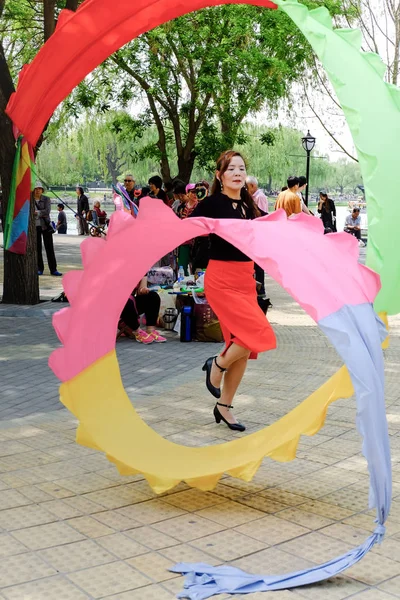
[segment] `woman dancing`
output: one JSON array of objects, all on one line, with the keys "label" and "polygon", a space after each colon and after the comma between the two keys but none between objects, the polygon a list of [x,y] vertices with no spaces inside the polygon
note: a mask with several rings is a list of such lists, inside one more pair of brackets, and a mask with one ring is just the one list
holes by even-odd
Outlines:
[{"label": "woman dancing", "polygon": [[[265,315],[258,305],[253,261],[234,246],[215,234],[210,234],[210,259],[205,278],[205,291],[208,302],[219,318],[226,346],[220,355],[208,359],[203,367],[206,374],[206,385],[211,394],[218,400],[214,408],[214,416],[217,423],[224,421],[231,430],[244,431],[246,427],[237,421],[232,412],[232,402],[246,369],[248,358],[257,358],[257,353],[276,348],[275,335]],[[211,195],[198,204],[191,217],[206,217],[218,219],[253,219],[260,216],[259,210],[245,186],[246,168],[244,160],[240,153],[233,151],[227,151],[221,155],[217,162],[217,168]],[[221,382],[224,377],[222,391]]]}]

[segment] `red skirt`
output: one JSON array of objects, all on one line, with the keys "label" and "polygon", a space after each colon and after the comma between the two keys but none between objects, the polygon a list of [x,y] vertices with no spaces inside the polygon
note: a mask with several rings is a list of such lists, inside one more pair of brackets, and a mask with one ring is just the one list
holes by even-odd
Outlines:
[{"label": "red skirt", "polygon": [[256,359],[258,353],[276,348],[276,339],[273,330],[264,313],[257,303],[256,283],[254,277],[254,262],[247,262],[210,260],[205,274],[205,292],[208,302],[219,319],[226,346],[224,354],[232,343],[250,350],[250,358]]}]

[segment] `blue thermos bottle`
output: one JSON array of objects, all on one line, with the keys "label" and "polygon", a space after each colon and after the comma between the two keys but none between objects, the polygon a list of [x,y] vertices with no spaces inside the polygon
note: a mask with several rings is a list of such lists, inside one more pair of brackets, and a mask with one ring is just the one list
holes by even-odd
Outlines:
[{"label": "blue thermos bottle", "polygon": [[182,310],[181,319],[180,342],[192,342],[192,322],[193,310],[191,306],[184,306]]}]

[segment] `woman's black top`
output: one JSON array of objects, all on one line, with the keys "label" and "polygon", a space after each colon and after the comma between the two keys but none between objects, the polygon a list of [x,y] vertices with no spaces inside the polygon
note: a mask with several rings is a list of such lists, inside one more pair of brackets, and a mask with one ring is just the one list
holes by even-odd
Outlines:
[{"label": "woman's black top", "polygon": [[[205,217],[217,219],[254,219],[255,217],[251,209],[241,200],[234,200],[221,193],[207,197],[198,204],[195,210],[191,213],[190,217]],[[210,234],[210,251],[209,258],[222,261],[228,261],[251,262],[251,259],[230,243],[215,234]]]},{"label": "woman's black top", "polygon": [[322,204],[322,209],[318,208],[318,213],[321,214],[321,218],[323,222],[325,228],[329,228],[336,232],[336,224],[333,217],[336,217],[336,207],[334,202],[332,199],[328,198],[329,209],[327,209],[325,203]]}]

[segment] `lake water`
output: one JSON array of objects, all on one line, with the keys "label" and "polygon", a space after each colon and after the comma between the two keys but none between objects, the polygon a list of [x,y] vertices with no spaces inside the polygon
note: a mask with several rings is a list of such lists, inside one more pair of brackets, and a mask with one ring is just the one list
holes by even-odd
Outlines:
[{"label": "lake water", "polygon": [[[346,217],[350,214],[347,207],[339,206],[337,208],[337,231],[343,231],[345,221]],[[77,221],[72,211],[65,207],[66,216],[67,214],[68,230],[68,235],[77,235]],[[109,217],[114,211],[114,205],[110,203],[102,204],[102,208],[106,211]],[[367,214],[361,214],[362,228],[367,230],[368,223]],[[57,210],[52,210],[51,217],[54,222],[57,222]],[[316,206],[309,206],[313,212],[316,212]],[[71,201],[71,206],[74,207],[74,206]]]}]

